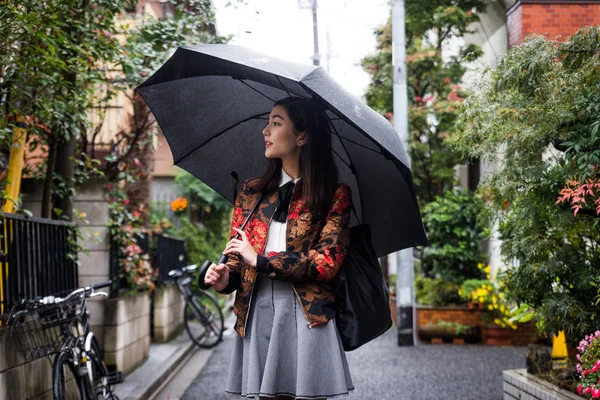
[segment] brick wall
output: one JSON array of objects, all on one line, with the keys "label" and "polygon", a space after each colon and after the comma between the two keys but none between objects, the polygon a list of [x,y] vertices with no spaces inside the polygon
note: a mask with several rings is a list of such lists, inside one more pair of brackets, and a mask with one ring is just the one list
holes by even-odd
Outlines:
[{"label": "brick wall", "polygon": [[600,3],[596,1],[559,1],[553,2],[543,1],[523,0],[518,2],[507,11],[507,24],[509,47],[519,44],[529,34],[540,34],[552,39],[566,40],[570,36],[577,32],[581,27],[600,24]]},{"label": "brick wall", "polygon": [[537,330],[535,326],[534,322],[531,321],[526,323],[518,325],[517,330],[513,332],[512,337],[513,344],[519,346],[524,346],[528,344],[535,343],[537,342]]},{"label": "brick wall", "polygon": [[[450,322],[454,322],[466,325],[478,327],[483,327],[483,315],[486,310],[476,309],[470,309],[459,307],[439,307],[417,306],[417,326],[421,327],[430,323],[435,325],[439,320]],[[511,332],[510,338],[513,345],[520,346],[524,346],[528,344],[537,342],[537,336],[534,322],[531,321],[523,324],[519,324],[517,329]],[[483,335],[482,339],[485,343],[485,330],[482,330]]]},{"label": "brick wall", "polygon": [[522,6],[517,6],[507,12],[507,24],[508,42],[508,46],[512,47],[519,44],[521,41],[523,36],[522,33]]},{"label": "brick wall", "polygon": [[440,320],[459,323],[461,324],[473,326],[480,326],[482,323],[483,310],[475,309],[472,310],[464,308],[454,307],[433,307],[419,306],[417,312],[417,326],[420,327],[430,323],[435,324]]}]

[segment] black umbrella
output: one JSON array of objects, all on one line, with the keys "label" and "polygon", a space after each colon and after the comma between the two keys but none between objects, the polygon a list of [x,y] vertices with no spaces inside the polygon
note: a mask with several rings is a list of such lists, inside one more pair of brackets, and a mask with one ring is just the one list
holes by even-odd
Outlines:
[{"label": "black umbrella", "polygon": [[407,156],[398,135],[388,121],[346,91],[320,67],[298,64],[269,57],[242,47],[230,45],[196,45],[179,47],[170,59],[154,74],[136,89],[150,108],[167,140],[173,154],[174,164],[193,174],[232,203],[239,183],[246,178],[262,175],[265,167],[262,131],[267,123],[269,113],[277,100],[290,96],[311,98],[325,106],[332,130],[332,146],[341,181],[349,185],[352,190],[355,211],[350,225],[370,224],[377,257],[402,249],[427,243],[413,188],[412,177]]}]

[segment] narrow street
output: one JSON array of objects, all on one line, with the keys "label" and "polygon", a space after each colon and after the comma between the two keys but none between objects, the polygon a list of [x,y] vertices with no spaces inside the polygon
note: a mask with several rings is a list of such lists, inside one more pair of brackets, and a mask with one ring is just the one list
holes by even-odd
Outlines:
[{"label": "narrow street", "polygon": [[[347,353],[348,360],[355,387],[348,398],[359,399],[429,400],[433,399],[464,400],[502,400],[502,370],[525,367],[525,347],[500,347],[476,345],[423,345],[407,348],[397,346],[395,332],[392,327],[385,335],[353,352]],[[227,376],[234,333],[229,329],[230,335],[217,347],[202,370],[181,398],[185,400],[205,399],[228,400],[237,398],[223,392]]]}]

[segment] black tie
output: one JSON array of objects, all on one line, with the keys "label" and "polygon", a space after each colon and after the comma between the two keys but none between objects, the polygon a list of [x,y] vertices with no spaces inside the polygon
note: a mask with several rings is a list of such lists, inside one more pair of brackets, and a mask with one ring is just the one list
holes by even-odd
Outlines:
[{"label": "black tie", "polygon": [[278,197],[277,201],[276,208],[273,218],[274,219],[279,222],[284,223],[287,221],[287,216],[288,210],[292,195],[294,186],[294,181],[290,181],[284,185],[279,187],[278,192]]}]

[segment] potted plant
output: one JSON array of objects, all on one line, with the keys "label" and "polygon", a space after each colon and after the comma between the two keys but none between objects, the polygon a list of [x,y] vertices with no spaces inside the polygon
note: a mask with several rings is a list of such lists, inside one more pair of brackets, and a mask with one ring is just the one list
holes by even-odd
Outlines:
[{"label": "potted plant", "polygon": [[469,309],[485,309],[485,302],[484,298],[487,294],[486,286],[490,284],[489,280],[475,279],[470,279],[465,281],[464,281],[458,293],[462,299],[466,301]]},{"label": "potted plant", "polygon": [[482,304],[486,310],[483,319],[483,339],[486,344],[495,345],[512,345],[512,331],[517,330],[517,325],[514,321],[511,311],[513,305],[507,301],[502,290],[501,281],[498,281],[491,273],[491,269],[489,265],[479,264],[479,268],[485,273],[488,279],[482,280],[469,280],[464,282],[461,288],[460,292],[464,299]]},{"label": "potted plant", "polygon": [[456,343],[462,343],[467,342],[472,343],[476,342],[479,335],[477,327],[472,326],[452,321],[439,320],[435,323],[429,323],[419,328],[419,337],[423,340],[439,339],[443,341],[452,341]]}]

